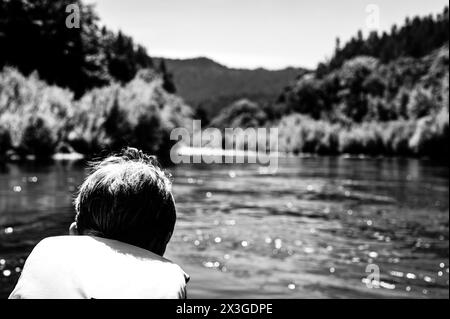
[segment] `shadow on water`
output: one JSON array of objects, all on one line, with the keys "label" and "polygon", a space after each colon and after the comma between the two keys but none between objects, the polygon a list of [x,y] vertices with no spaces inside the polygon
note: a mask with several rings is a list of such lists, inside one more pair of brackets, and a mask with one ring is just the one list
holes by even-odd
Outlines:
[{"label": "shadow on water", "polygon": [[[348,159],[340,157],[284,158],[275,176],[268,174],[256,165],[182,165],[169,168],[174,177],[174,191],[178,209],[178,219],[175,234],[167,250],[167,256],[182,266],[191,276],[189,297],[209,297],[310,298],[381,297],[448,298],[449,262],[448,252],[449,210],[448,166],[426,161],[399,159]],[[74,214],[71,202],[78,186],[86,175],[83,163],[66,163],[56,162],[43,165],[29,163],[8,164],[0,170],[0,297],[7,297],[17,280],[25,259],[35,244],[44,237],[65,234]],[[380,269],[379,289],[370,289],[365,285],[366,267],[371,263]]]}]

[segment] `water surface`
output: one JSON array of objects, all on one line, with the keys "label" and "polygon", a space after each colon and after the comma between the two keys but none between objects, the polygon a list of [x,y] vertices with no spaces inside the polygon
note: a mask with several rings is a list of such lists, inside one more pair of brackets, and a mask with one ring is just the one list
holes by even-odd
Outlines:
[{"label": "water surface", "polygon": [[[226,298],[369,298],[376,297],[449,298],[449,167],[426,161],[398,159],[353,159],[338,157],[282,158],[277,174],[271,175],[257,165],[182,165],[170,169],[174,177],[174,192],[178,209],[178,219],[174,236],[168,247],[166,256],[181,265],[191,276],[188,293],[189,297]],[[85,176],[82,164],[58,162],[44,166],[35,164],[8,164],[0,170],[0,297],[5,299],[12,290],[27,256],[37,242],[47,236],[65,234],[74,216],[72,201],[74,192]],[[367,288],[368,264],[380,270],[378,288]],[[125,269],[118,276],[127,275]]]}]

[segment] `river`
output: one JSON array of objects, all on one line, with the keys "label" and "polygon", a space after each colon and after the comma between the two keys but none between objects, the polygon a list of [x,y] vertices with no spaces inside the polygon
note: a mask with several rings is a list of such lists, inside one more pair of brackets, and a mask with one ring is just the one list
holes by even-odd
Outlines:
[{"label": "river", "polygon": [[[188,298],[385,298],[393,297],[418,298],[449,298],[449,169],[446,165],[415,159],[380,159],[333,157],[290,157],[280,159],[278,171],[272,175],[255,164],[201,165],[180,165],[169,169],[174,177],[174,193],[178,210],[178,218],[174,235],[166,251],[166,257],[178,263],[191,277],[188,288]],[[6,298],[14,287],[27,256],[36,243],[47,236],[65,234],[74,216],[72,201],[78,185],[82,182],[86,172],[81,162],[58,162],[45,165],[33,163],[10,163],[0,168],[0,298]],[[379,271],[379,276],[374,282],[366,279]],[[116,276],[127,276],[126,268]]]}]

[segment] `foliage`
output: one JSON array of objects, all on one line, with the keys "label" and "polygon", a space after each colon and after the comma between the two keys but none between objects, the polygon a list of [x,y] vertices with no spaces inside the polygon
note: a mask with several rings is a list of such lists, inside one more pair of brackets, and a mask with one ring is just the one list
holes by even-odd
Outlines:
[{"label": "foliage", "polygon": [[[23,74],[28,75],[32,72],[37,71],[42,79],[48,83],[71,89],[79,98],[83,93],[90,89],[108,84],[114,81],[122,83],[126,83],[133,79],[139,70],[153,67],[153,60],[148,55],[144,47],[135,44],[132,39],[121,32],[115,33],[100,25],[98,17],[92,5],[85,5],[79,0],[36,0],[32,1],[24,0],[0,0],[0,68],[7,66],[14,66]],[[67,5],[76,4],[80,9],[80,28],[66,28],[66,20],[69,15],[66,11]],[[166,82],[165,87],[174,86],[169,75],[162,74]]]},{"label": "foliage", "polygon": [[227,108],[220,113],[211,123],[211,127],[224,128],[229,128],[240,127],[242,128],[263,126],[262,125],[267,122],[267,117],[265,112],[261,108],[258,104],[246,99],[242,99],[235,102]]},{"label": "foliage", "polygon": [[355,155],[364,154],[375,156],[380,155],[407,156],[431,156],[437,158],[448,158],[448,144],[449,140],[448,131],[448,112],[443,111],[436,116],[423,118],[418,121],[404,120],[389,121],[381,123],[369,122],[349,126],[320,120],[314,120],[307,116],[299,114],[293,114],[283,117],[278,125],[280,134],[279,141],[279,150],[290,153],[304,153],[335,154],[342,153]]},{"label": "foliage", "polygon": [[319,64],[318,71],[322,76],[340,67],[347,61],[361,55],[370,56],[380,59],[384,64],[402,57],[406,57],[419,58],[440,47],[447,43],[449,38],[449,9],[448,6],[444,8],[443,12],[435,16],[430,15],[423,17],[406,18],[403,26],[399,27],[393,24],[390,33],[384,32],[381,35],[374,31],[365,39],[360,31],[341,48],[339,39],[335,42],[337,43],[335,53],[331,60],[326,63]]},{"label": "foliage", "polygon": [[138,147],[154,154],[164,155],[170,148],[169,131],[176,126],[188,127],[187,121],[192,117],[192,111],[180,98],[167,92],[163,87],[164,82],[160,74],[152,70],[140,70],[134,79],[125,85],[113,84],[86,92],[79,100],[75,100],[71,91],[48,85],[34,74],[26,77],[13,68],[5,68],[0,74],[0,154],[12,151],[21,156],[33,155],[39,158],[50,157],[54,152],[64,148],[91,155],[96,154],[105,149],[112,151],[118,150],[126,145]]}]

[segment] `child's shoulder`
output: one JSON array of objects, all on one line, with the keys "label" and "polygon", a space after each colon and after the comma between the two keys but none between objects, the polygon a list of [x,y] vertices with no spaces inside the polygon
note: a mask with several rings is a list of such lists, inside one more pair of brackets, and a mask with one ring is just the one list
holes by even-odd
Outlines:
[{"label": "child's shoulder", "polygon": [[[21,278],[10,298],[32,298],[59,297],[76,298],[80,297],[111,298],[157,298],[164,297],[177,298],[185,296],[185,289],[188,277],[178,265],[164,258],[144,249],[113,240],[88,236],[57,236],[45,238],[36,245],[26,262]],[[120,275],[126,272],[126,276]]]},{"label": "child's shoulder", "polygon": [[158,260],[158,261],[171,263],[171,261],[152,252],[139,247],[115,240],[99,237],[83,235],[76,236],[70,235],[63,235],[44,238],[36,245],[33,251],[51,251],[54,253],[63,253],[90,255],[94,257],[99,254],[103,257],[106,255],[115,255],[125,257],[133,257],[142,261],[149,260]]},{"label": "child's shoulder", "polygon": [[170,271],[181,274],[188,282],[189,277],[180,266],[170,260],[145,249],[115,240],[91,236],[75,236],[68,235],[60,236],[48,237],[40,241],[35,247],[31,255],[38,255],[41,259],[47,256],[57,256],[61,258],[80,260],[89,260],[93,262],[100,259],[102,263],[110,262],[119,265],[131,264],[142,267],[150,266],[154,268],[164,268],[165,272]]}]

